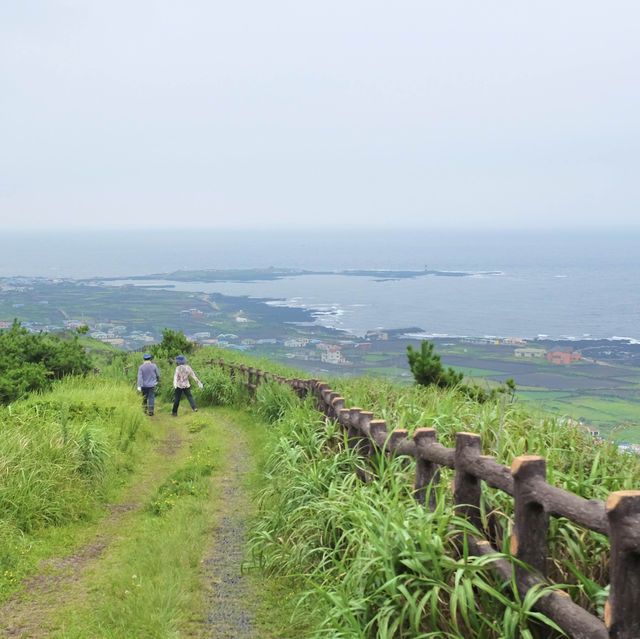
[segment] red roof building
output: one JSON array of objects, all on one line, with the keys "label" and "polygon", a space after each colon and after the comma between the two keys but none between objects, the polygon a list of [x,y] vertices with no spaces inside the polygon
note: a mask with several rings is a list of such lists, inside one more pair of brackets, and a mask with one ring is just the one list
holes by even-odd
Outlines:
[{"label": "red roof building", "polygon": [[581,353],[577,351],[563,351],[558,350],[554,351],[547,351],[546,357],[548,361],[554,364],[559,364],[566,365],[577,362],[581,359]]}]

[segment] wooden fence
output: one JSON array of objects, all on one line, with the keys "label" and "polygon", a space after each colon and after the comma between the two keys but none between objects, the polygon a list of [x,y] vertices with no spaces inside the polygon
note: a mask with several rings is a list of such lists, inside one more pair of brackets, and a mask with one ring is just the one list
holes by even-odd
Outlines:
[{"label": "wooden fence", "polygon": [[[481,514],[482,483],[514,497],[514,525],[510,543],[511,555],[530,566],[530,570],[499,558],[491,565],[505,581],[514,578],[521,598],[535,585],[550,583],[546,579],[547,550],[546,542],[549,517],[563,517],[585,528],[608,536],[610,540],[609,591],[604,622],[575,603],[566,592],[558,589],[547,592],[537,600],[535,607],[575,639],[640,639],[640,491],[633,490],[612,492],[606,502],[586,499],[546,483],[546,460],[539,456],[521,456],[514,459],[510,467],[499,464],[494,458],[482,454],[481,437],[475,433],[457,432],[455,449],[438,443],[435,428],[418,428],[410,439],[406,430],[388,431],[386,421],[373,418],[373,413],[359,408],[346,408],[344,399],[319,380],[290,379],[242,365],[226,363],[222,359],[208,363],[218,365],[235,379],[254,391],[262,381],[270,380],[289,385],[301,398],[311,394],[316,397],[316,408],[329,418],[337,421],[345,431],[348,445],[364,457],[370,456],[377,450],[392,455],[413,457],[416,463],[414,494],[417,501],[433,509],[435,491],[429,491],[429,486],[439,481],[439,467],[454,469],[454,508],[469,519],[480,532],[484,530]],[[468,538],[473,555],[481,556],[499,552],[492,543],[500,546],[501,534],[490,524],[484,538]]]}]

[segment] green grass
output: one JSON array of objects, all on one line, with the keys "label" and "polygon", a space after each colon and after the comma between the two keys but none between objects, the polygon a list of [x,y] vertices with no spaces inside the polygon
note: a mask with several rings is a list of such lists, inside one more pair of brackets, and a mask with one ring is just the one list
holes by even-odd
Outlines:
[{"label": "green grass", "polygon": [[467,377],[481,378],[482,377],[489,376],[506,375],[505,371],[486,369],[477,368],[469,367],[458,367],[456,366],[454,367],[457,372],[461,372]]},{"label": "green grass", "polygon": [[[203,559],[215,540],[210,533],[225,513],[226,501],[219,488],[234,446],[248,446],[248,469],[261,462],[268,430],[257,414],[224,408],[211,413],[206,401],[247,405],[247,391],[236,384],[230,395],[199,395],[201,409],[196,415],[184,410],[176,420],[169,416],[170,405],[160,399],[154,419],[143,418],[139,399],[121,365],[111,371],[112,377],[69,379],[56,385],[55,391],[14,404],[2,413],[2,460],[25,471],[0,474],[0,499],[4,499],[0,527],[0,603],[19,591],[25,606],[11,606],[2,622],[28,618],[51,637],[157,637],[204,636],[215,630],[207,621],[208,603],[204,595],[213,576],[202,574]],[[246,609],[266,639],[304,636],[311,618],[290,621],[298,600],[292,581],[285,577],[266,578],[254,571],[249,577],[249,598],[237,603]],[[273,397],[262,402],[264,412],[270,401],[276,412],[286,389],[272,385]],[[202,366],[202,375],[212,390],[224,376]],[[57,588],[43,592],[24,580],[35,575],[35,585],[53,578]],[[251,472],[244,488],[248,494],[264,482],[261,475]]]},{"label": "green grass", "polygon": [[[186,627],[200,628],[204,624],[201,594],[200,565],[215,508],[211,492],[216,489],[211,474],[223,466],[223,456],[230,442],[218,438],[219,430],[206,426],[193,433],[191,427],[192,415],[179,418],[178,427],[184,430],[184,444],[167,456],[160,455],[149,456],[142,472],[147,482],[159,476],[161,482],[152,493],[142,492],[145,507],[134,511],[117,526],[117,539],[110,546],[101,561],[91,565],[85,578],[91,587],[88,598],[77,597],[72,606],[61,609],[56,622],[62,637],[84,637],[89,627],[95,637],[178,637]],[[163,429],[171,427],[170,417],[159,417],[167,422]],[[199,414],[200,424],[204,418]]]},{"label": "green grass", "polygon": [[354,474],[359,461],[340,445],[340,437],[334,425],[324,425],[312,411],[299,408],[277,423],[270,448],[271,456],[265,470],[270,480],[262,490],[259,506],[261,515],[253,528],[251,542],[256,563],[266,572],[289,576],[308,588],[300,603],[303,616],[309,606],[323,614],[322,624],[310,637],[529,637],[527,626],[534,618],[529,603],[521,605],[514,593],[497,580],[490,569],[491,559],[478,560],[465,553],[456,559],[456,535],[468,525],[454,516],[441,487],[436,490],[442,495],[436,512],[428,512],[411,500],[409,479],[401,461],[377,460],[373,481],[362,485]]},{"label": "green grass", "polygon": [[402,377],[400,376],[410,377],[410,372],[406,369],[401,368],[394,366],[376,366],[374,367],[367,367],[367,372],[372,375],[379,375],[389,377]]},{"label": "green grass", "polygon": [[[130,404],[134,394],[117,383],[86,378],[63,380],[50,392],[21,401],[0,410],[0,451],[0,514],[0,559],[0,599],[6,598],[19,584],[19,578],[31,570],[39,558],[47,554],[46,538],[51,529],[93,521],[100,515],[104,503],[117,489],[139,458],[140,442],[149,437],[139,410]],[[37,547],[37,552],[25,551]]]},{"label": "green grass", "polygon": [[378,362],[384,361],[389,359],[393,356],[392,354],[378,353],[366,353],[362,355],[362,360],[373,363]]},{"label": "green grass", "polygon": [[[205,387],[193,390],[201,412],[181,411],[177,420],[169,418],[171,363],[159,362],[163,379],[156,417],[143,421],[134,382],[140,355],[115,356],[100,377],[63,381],[51,392],[3,409],[0,446],[25,473],[0,474],[0,498],[6,497],[0,529],[4,581],[0,582],[0,597],[7,598],[45,557],[70,555],[100,533],[113,540],[98,561],[90,562],[83,577],[50,605],[52,634],[62,637],[101,636],[196,636],[206,631],[201,564],[212,528],[225,511],[219,488],[229,450],[244,445],[257,469],[248,475],[245,490],[258,495],[254,506],[246,506],[252,520],[250,536],[252,598],[260,592],[262,601],[254,610],[263,637],[292,637],[476,637],[484,639],[533,637],[533,622],[543,622],[531,608],[535,595],[520,601],[511,584],[500,581],[489,567],[496,556],[481,560],[471,556],[459,540],[470,527],[451,510],[450,472],[444,468],[441,483],[431,488],[439,497],[437,511],[430,513],[412,500],[413,461],[374,458],[368,467],[372,481],[360,483],[356,471],[364,463],[349,451],[338,428],[315,411],[312,401],[302,402],[286,387],[271,382],[260,387],[255,397],[217,367],[204,366],[204,360],[221,357],[293,377],[305,377],[304,373],[237,353],[204,348],[188,358]],[[476,403],[454,391],[395,384],[386,379],[369,377],[326,380],[351,405],[371,411],[393,428],[435,427],[441,443],[453,447],[457,431],[472,431],[482,436],[483,452],[508,465],[520,454],[543,454],[548,460],[548,482],[586,498],[605,500],[610,492],[640,485],[640,459],[619,455],[614,445],[596,445],[582,432],[519,401]],[[580,604],[600,615],[607,579],[608,540],[568,522],[552,518],[548,538],[552,577]],[[485,488],[483,509],[499,512],[507,540],[512,530],[512,498]],[[98,520],[107,501],[141,504],[119,518]],[[170,442],[176,428],[185,444],[174,452],[159,453],[159,442]],[[566,394],[546,394],[546,401],[569,401]]]},{"label": "green grass", "polygon": [[[308,636],[391,637],[443,636],[458,637],[531,637],[530,623],[542,620],[531,608],[532,600],[520,601],[509,585],[499,582],[485,563],[465,554],[458,559],[448,535],[451,526],[461,533],[466,525],[453,516],[448,485],[451,474],[444,470],[442,484],[434,488],[440,495],[437,517],[416,506],[410,496],[413,465],[377,460],[372,482],[363,486],[355,477],[356,460],[345,450],[338,432],[309,406],[291,408],[276,418],[268,448],[271,454],[265,470],[265,484],[259,504],[261,516],[251,537],[255,560],[264,571],[296,580],[308,593],[299,599],[302,615],[309,605],[325,617],[318,630]],[[396,385],[380,378],[329,379],[330,386],[346,398],[347,406],[359,406],[386,420],[390,428],[436,427],[441,443],[453,447],[455,431],[471,431],[481,434],[484,452],[509,465],[515,456],[541,453],[548,458],[548,482],[582,496],[605,500],[611,491],[632,488],[640,483],[640,460],[619,455],[615,446],[594,446],[590,438],[574,427],[517,403],[488,402],[480,406],[455,392]],[[552,576],[580,604],[601,615],[605,589],[608,540],[566,521],[552,519],[549,534],[549,555],[554,557]],[[500,512],[508,539],[511,529],[512,499],[498,491],[484,490],[485,510]]]},{"label": "green grass", "polygon": [[567,392],[543,391],[518,391],[518,398],[527,404],[548,412],[552,412],[559,417],[564,416],[583,420],[585,424],[595,426],[608,436],[612,435],[616,441],[625,440],[640,444],[640,433],[634,432],[633,425],[640,421],[640,412],[636,401],[615,397],[609,397],[601,395],[578,395]]}]

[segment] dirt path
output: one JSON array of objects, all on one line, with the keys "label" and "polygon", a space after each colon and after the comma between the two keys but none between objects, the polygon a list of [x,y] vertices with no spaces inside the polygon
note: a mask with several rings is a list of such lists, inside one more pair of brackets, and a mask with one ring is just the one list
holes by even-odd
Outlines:
[{"label": "dirt path", "polygon": [[[37,638],[50,636],[52,629],[50,618],[51,613],[60,603],[61,596],[76,601],[83,598],[87,588],[82,579],[89,566],[99,561],[117,534],[123,518],[140,509],[145,494],[160,481],[162,475],[156,471],[143,474],[141,481],[130,489],[122,502],[108,505],[109,514],[95,527],[96,531],[89,542],[70,555],[62,557],[51,557],[40,561],[37,572],[24,580],[24,591],[9,599],[0,609],[0,638]],[[184,446],[185,438],[178,428],[169,427],[162,438],[153,439],[154,453],[166,459],[173,458]]]},{"label": "dirt path", "polygon": [[[52,619],[64,603],[85,601],[91,588],[86,575],[108,556],[113,542],[124,525],[134,522],[143,503],[181,457],[188,453],[189,434],[168,419],[164,434],[152,442],[152,455],[163,462],[151,465],[155,470],[143,473],[141,480],[129,490],[121,502],[109,506],[110,513],[88,532],[86,543],[71,555],[44,559],[40,562],[37,572],[24,581],[24,591],[10,599],[0,609],[0,636],[8,639],[49,637],[59,631]],[[245,478],[252,464],[245,435],[239,427],[226,423],[217,423],[216,428],[233,433],[233,443],[223,465],[212,477],[212,496],[215,501],[212,523],[211,545],[205,552],[201,564],[204,568],[202,577],[205,621],[195,630],[186,631],[183,636],[251,639],[258,636],[254,620],[255,596],[242,569],[245,558],[246,525],[251,506],[245,487]]]},{"label": "dirt path", "polygon": [[247,517],[251,507],[244,486],[250,462],[246,444],[239,435],[236,446],[227,458],[227,467],[217,478],[220,497],[219,523],[213,533],[214,543],[205,560],[205,581],[207,585],[207,598],[209,609],[206,622],[207,636],[223,639],[249,639],[257,636],[251,608],[252,596],[247,576],[243,573],[242,568],[245,558],[245,549]]}]

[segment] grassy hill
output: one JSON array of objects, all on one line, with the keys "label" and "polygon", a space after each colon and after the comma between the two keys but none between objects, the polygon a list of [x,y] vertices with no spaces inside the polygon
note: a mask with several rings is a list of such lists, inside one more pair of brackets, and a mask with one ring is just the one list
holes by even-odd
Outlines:
[{"label": "grassy hill", "polygon": [[[361,462],[349,449],[336,425],[323,419],[310,400],[301,401],[287,388],[273,383],[259,387],[256,397],[218,368],[204,363],[222,357],[293,378],[306,375],[273,362],[202,347],[189,360],[205,387],[193,391],[200,410],[196,417],[182,408],[175,426],[169,417],[173,363],[160,359],[161,381],[156,422],[143,416],[134,385],[140,354],[103,352],[97,355],[100,374],[65,378],[43,393],[34,393],[0,409],[0,599],[10,605],[52,556],[74,556],[90,528],[110,521],[107,507],[136,485],[146,506],[133,519],[127,535],[138,540],[105,569],[91,572],[100,601],[96,613],[82,597],[72,598],[64,609],[53,601],[46,621],[68,629],[66,636],[82,636],[82,623],[99,623],[103,636],[117,636],[122,622],[145,625],[152,617],[164,620],[154,636],[207,636],[207,608],[199,596],[207,579],[202,567],[204,537],[212,525],[206,504],[223,500],[216,488],[223,475],[210,479],[235,447],[247,451],[256,474],[244,489],[258,504],[247,534],[248,557],[261,582],[253,614],[266,636],[347,637],[530,637],[540,617],[491,571],[490,563],[460,553],[456,536],[465,526],[452,511],[448,470],[437,487],[438,507],[432,513],[413,502],[410,483],[413,462],[379,459],[367,484],[356,479]],[[588,498],[606,499],[610,491],[640,487],[640,462],[605,443],[598,446],[577,428],[516,403],[477,403],[451,390],[397,385],[383,378],[328,378],[328,383],[352,405],[370,410],[392,428],[435,427],[442,443],[452,447],[456,431],[472,431],[482,436],[483,452],[508,465],[517,455],[540,454],[548,459],[548,482]],[[554,561],[549,575],[582,605],[600,615],[606,594],[608,539],[566,521],[553,519],[547,544]],[[499,513],[508,538],[513,519],[510,497],[487,490],[485,508]],[[173,456],[165,448],[176,427],[188,444]],[[198,512],[198,533],[187,545],[178,541]],[[136,586],[141,574],[148,575],[151,588]],[[161,569],[171,563],[181,566],[182,574]],[[132,565],[119,572],[124,556]],[[145,543],[157,554],[142,553]]]}]

